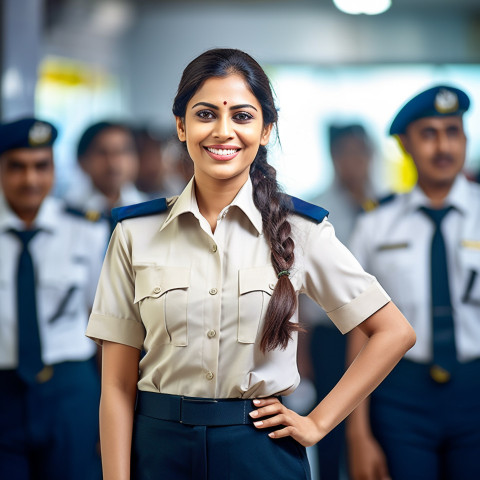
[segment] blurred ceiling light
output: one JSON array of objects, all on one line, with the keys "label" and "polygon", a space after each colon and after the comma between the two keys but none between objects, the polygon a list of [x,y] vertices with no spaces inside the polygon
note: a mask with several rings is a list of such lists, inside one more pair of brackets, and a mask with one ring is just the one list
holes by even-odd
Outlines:
[{"label": "blurred ceiling light", "polygon": [[391,5],[391,0],[333,0],[333,2],[337,8],[343,12],[356,15],[360,14],[375,15],[383,13],[389,9]]},{"label": "blurred ceiling light", "polygon": [[11,99],[19,97],[23,94],[24,90],[24,83],[20,72],[17,68],[11,67],[6,70],[3,76],[2,87],[2,95],[7,99]]},{"label": "blurred ceiling light", "polygon": [[92,16],[91,23],[94,31],[108,35],[116,35],[120,34],[130,26],[133,18],[133,8],[131,4],[123,1],[105,0],[95,4],[95,8]]}]

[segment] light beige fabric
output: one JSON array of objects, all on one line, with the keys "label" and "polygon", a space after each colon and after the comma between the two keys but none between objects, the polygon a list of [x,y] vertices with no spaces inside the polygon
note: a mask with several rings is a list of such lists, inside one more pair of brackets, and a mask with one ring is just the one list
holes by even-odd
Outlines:
[{"label": "light beige fabric", "polygon": [[[264,355],[259,348],[264,316],[273,289],[277,280],[270,259],[269,247],[263,235],[261,216],[252,201],[252,186],[249,179],[231,204],[222,211],[214,234],[198,210],[192,180],[178,199],[170,200],[168,212],[124,220],[115,229],[103,268],[87,334],[98,341],[107,340],[145,349],[146,353],[140,364],[139,390],[204,397],[229,398],[248,398],[291,393],[300,382],[296,362],[297,339],[295,335],[285,350],[278,349]],[[351,254],[336,238],[331,224],[326,220],[318,224],[293,213],[290,217],[295,245],[295,265],[290,277],[296,291],[308,294],[324,308],[341,331],[347,332],[387,303],[390,299],[373,277],[365,272]]]}]

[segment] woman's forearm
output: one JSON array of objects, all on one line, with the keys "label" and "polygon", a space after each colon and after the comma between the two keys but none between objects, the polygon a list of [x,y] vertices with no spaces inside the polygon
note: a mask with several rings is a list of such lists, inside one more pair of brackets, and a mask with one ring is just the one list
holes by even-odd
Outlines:
[{"label": "woman's forearm", "polygon": [[415,335],[413,330],[396,306],[391,302],[362,323],[359,327],[369,338],[360,352],[337,384],[324,399],[309,415],[318,427],[322,438],[352,412],[380,383],[415,342]]},{"label": "woman's forearm", "polygon": [[[346,421],[346,433],[347,441],[354,441],[359,438],[372,437],[372,435],[369,418],[369,396],[365,400],[360,403],[348,417]],[[368,339],[360,329],[354,329],[349,335],[347,339],[347,347],[346,351],[347,363],[349,366],[355,359],[364,346]]]},{"label": "woman's forearm", "polygon": [[103,389],[100,405],[100,436],[103,476],[104,480],[130,480],[130,463],[134,405],[135,401],[135,396],[127,395],[118,388],[112,387]]},{"label": "woman's forearm", "polygon": [[139,351],[127,346],[108,342],[104,342],[102,364],[102,393],[100,403],[100,436],[103,476],[103,480],[130,480],[130,467],[134,410],[137,390]]}]

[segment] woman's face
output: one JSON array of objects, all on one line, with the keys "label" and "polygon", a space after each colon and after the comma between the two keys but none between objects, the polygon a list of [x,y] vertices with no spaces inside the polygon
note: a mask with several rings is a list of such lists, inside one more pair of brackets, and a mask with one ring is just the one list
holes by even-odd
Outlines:
[{"label": "woman's face", "polygon": [[184,118],[176,118],[179,139],[186,142],[187,148],[194,165],[196,182],[211,181],[218,182],[231,181],[238,182],[239,187],[247,181],[250,166],[254,160],[260,146],[268,143],[272,125],[264,126],[261,106],[241,75],[233,74],[223,78],[213,77],[204,82],[187,104]]}]

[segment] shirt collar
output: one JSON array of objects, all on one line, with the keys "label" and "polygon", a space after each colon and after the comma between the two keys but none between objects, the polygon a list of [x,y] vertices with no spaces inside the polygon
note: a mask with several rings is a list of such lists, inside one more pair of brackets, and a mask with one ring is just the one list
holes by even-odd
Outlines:
[{"label": "shirt collar", "polygon": [[[468,211],[469,207],[468,181],[463,174],[459,174],[456,178],[444,202],[444,207],[451,206],[462,213]],[[418,185],[416,185],[409,196],[407,207],[412,211],[417,210],[422,206],[430,207],[431,203],[429,199]]]},{"label": "shirt collar", "polygon": [[[239,191],[231,204],[225,207],[221,213],[235,206],[239,208],[248,218],[259,234],[263,232],[263,227],[261,214],[255,206],[253,200],[253,187],[249,176],[247,181]],[[199,211],[195,195],[194,176],[182,192],[177,198],[167,218],[160,228],[162,230],[171,223],[174,219],[183,214],[188,213],[192,213],[200,222],[202,217]]]},{"label": "shirt collar", "polygon": [[[33,228],[48,231],[53,231],[57,226],[57,220],[60,209],[60,201],[57,200],[51,197],[47,197],[43,202],[33,224]],[[9,229],[24,230],[25,226],[24,222],[13,212],[5,198],[4,195],[0,195],[0,230],[5,231]]]}]

